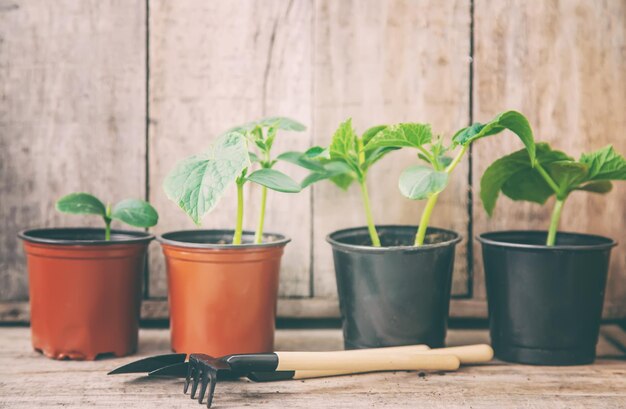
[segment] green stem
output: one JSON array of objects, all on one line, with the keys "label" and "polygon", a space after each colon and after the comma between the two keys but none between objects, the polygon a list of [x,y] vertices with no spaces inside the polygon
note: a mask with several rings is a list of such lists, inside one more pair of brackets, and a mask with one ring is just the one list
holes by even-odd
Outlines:
[{"label": "green stem", "polygon": [[[435,193],[429,198],[422,213],[415,239],[414,246],[423,246],[425,238],[431,215],[438,199],[439,193]],[[460,150],[453,160],[444,171],[449,174],[452,172],[462,159],[468,148],[468,144]]]},{"label": "green stem", "polygon": [[370,203],[365,177],[360,181],[361,192],[365,210],[368,228],[369,233],[372,243],[373,247],[381,247],[381,243],[375,227],[375,226],[371,210]]},{"label": "green stem", "polygon": [[243,209],[244,205],[243,200],[243,190],[244,182],[238,180],[236,184],[237,186],[237,213],[236,226],[233,238],[232,244],[241,244],[242,239],[243,223]]},{"label": "green stem", "polygon": [[429,198],[423,211],[419,224],[417,234],[416,234],[414,246],[423,246],[424,242],[431,215],[434,208],[438,199],[439,193],[436,193]]},{"label": "green stem", "polygon": [[542,166],[539,162],[536,162],[534,166],[546,182],[552,189],[555,193],[555,194],[559,195],[560,194],[560,190],[558,186],[552,178]]},{"label": "green stem", "polygon": [[264,219],[266,207],[267,189],[265,186],[262,186],[261,191],[261,198],[260,211],[259,220],[257,228],[255,235],[255,244],[262,244],[264,225]]},{"label": "green stem", "polygon": [[111,224],[112,220],[110,216],[111,216],[111,206],[109,202],[106,207],[104,220],[105,222],[105,240],[108,241],[110,240],[111,232]]},{"label": "green stem", "polygon": [[551,217],[551,221],[547,239],[546,244],[548,246],[554,246],[555,242],[561,215],[562,209],[564,202],[564,200],[557,199],[555,202]]}]

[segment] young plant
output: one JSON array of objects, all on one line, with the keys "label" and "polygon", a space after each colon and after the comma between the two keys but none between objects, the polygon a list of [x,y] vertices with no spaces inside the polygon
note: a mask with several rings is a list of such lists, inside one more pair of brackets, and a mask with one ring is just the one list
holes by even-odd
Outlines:
[{"label": "young plant", "polygon": [[[200,154],[191,156],[179,162],[166,178],[164,182],[164,188],[166,195],[187,213],[196,224],[200,225],[202,218],[215,207],[230,184],[235,183],[237,190],[237,204],[236,223],[232,244],[241,244],[244,212],[244,186],[248,181],[262,186],[261,208],[258,225],[255,235],[255,243],[262,243],[266,201],[266,188],[285,193],[296,193],[301,191],[301,186],[287,175],[272,168],[277,160],[271,158],[270,152],[278,130],[289,130],[300,131],[305,129],[303,125],[288,118],[268,118],[233,128],[218,137],[208,150]],[[249,150],[251,144],[257,147],[259,155]],[[253,164],[259,164],[260,169],[250,171]]]},{"label": "young plant", "polygon": [[124,199],[112,207],[110,203],[106,205],[96,197],[87,193],[73,193],[63,197],[56,202],[56,209],[61,212],[72,214],[89,214],[98,215],[103,218],[105,225],[105,240],[110,240],[111,227],[110,227],[112,220],[117,220],[132,226],[145,228],[155,226],[158,221],[158,213],[149,203],[142,200],[134,199]]},{"label": "young plant", "polygon": [[[354,180],[358,181],[361,188],[369,231],[373,246],[381,246],[372,218],[366,184],[367,171],[371,165],[393,150],[408,148],[416,149],[418,158],[424,161],[428,165],[415,165],[408,168],[401,174],[399,181],[400,192],[406,197],[415,200],[427,200],[414,241],[415,246],[423,246],[431,215],[441,192],[446,188],[450,174],[460,162],[472,143],[481,138],[496,134],[508,129],[517,134],[529,151],[533,150],[532,133],[526,119],[520,114],[514,111],[508,111],[500,114],[486,124],[476,123],[460,130],[453,136],[449,146],[444,145],[440,137],[434,140],[430,125],[419,123],[402,123],[388,126],[384,125],[374,127],[365,132],[362,138],[358,138],[352,129],[350,120],[343,123],[335,134],[328,150],[317,147],[300,154],[290,153],[292,162],[311,170],[311,174],[302,182],[303,186],[325,179],[329,179],[342,188],[346,188]],[[457,153],[452,158],[445,154],[457,149]]]},{"label": "young plant", "polygon": [[367,150],[363,149],[376,134],[386,127],[385,125],[377,126],[370,128],[359,137],[353,128],[351,118],[341,124],[334,134],[329,148],[314,147],[303,153],[293,152],[288,152],[279,156],[278,159],[288,161],[312,171],[301,183],[303,188],[322,180],[328,179],[345,191],[355,181],[359,184],[361,193],[369,235],[373,246],[381,247],[380,239],[375,228],[367,186],[367,175],[370,167],[390,151],[397,149],[396,147],[382,147],[378,149]]},{"label": "young plant", "polygon": [[533,144],[497,160],[487,168],[481,179],[481,190],[480,195],[485,209],[490,217],[493,213],[499,192],[512,199],[544,204],[552,196],[556,197],[552,213],[546,244],[548,246],[554,246],[564,203],[573,191],[583,191],[601,194],[608,193],[612,188],[612,180],[626,180],[626,159],[609,146],[590,153],[582,154],[578,162],[563,152],[554,150],[546,143]]}]

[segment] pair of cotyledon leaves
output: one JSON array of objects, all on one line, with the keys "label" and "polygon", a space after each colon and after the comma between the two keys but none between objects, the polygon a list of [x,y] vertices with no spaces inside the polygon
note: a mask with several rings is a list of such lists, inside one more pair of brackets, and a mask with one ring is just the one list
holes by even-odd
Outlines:
[{"label": "pair of cotyledon leaves", "polygon": [[253,161],[258,161],[258,157],[248,150],[248,142],[252,139],[262,150],[264,141],[254,138],[253,130],[267,128],[272,130],[301,131],[306,129],[302,124],[289,118],[279,117],[271,117],[232,128],[217,138],[206,152],[191,156],[179,162],[166,178],[163,185],[166,195],[187,213],[196,224],[200,225],[202,217],[214,208],[230,184],[238,180],[242,183],[247,181],[259,184],[273,190],[286,193],[296,193],[302,190],[301,185],[282,172],[268,168],[262,168],[246,174]]},{"label": "pair of cotyledon leaves", "polygon": [[125,199],[119,202],[111,208],[109,214],[103,202],[96,197],[90,194],[81,192],[67,195],[58,200],[56,204],[56,209],[64,213],[77,214],[90,214],[102,216],[107,223],[113,220],[118,220],[131,226],[148,228],[156,225],[158,221],[158,213],[150,204],[142,200],[134,199]]}]

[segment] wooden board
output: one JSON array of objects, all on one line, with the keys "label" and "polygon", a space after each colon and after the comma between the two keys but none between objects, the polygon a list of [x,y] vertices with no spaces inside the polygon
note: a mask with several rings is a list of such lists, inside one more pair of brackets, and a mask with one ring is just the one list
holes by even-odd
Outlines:
[{"label": "wooden board", "polygon": [[[469,122],[469,66],[470,10],[468,2],[450,1],[343,1],[321,0],[316,2],[315,16],[314,85],[314,144],[327,145],[338,124],[350,116],[358,133],[374,125],[404,121],[433,123],[434,131],[446,137]],[[330,247],[325,241],[326,235],[337,229],[365,225],[360,193],[356,185],[346,194],[328,182],[314,186],[313,207],[313,241],[314,296],[319,297],[336,297],[334,269]],[[377,224],[417,224],[424,204],[403,198],[399,192],[397,182],[400,172],[407,166],[416,162],[415,153],[407,150],[391,154],[373,167],[368,176],[374,217]],[[441,197],[432,219],[432,225],[456,230],[467,237],[468,218],[467,209],[467,158],[458,168],[448,189]],[[454,292],[461,295],[467,292],[466,240],[457,246]]]},{"label": "wooden board", "polygon": [[[540,2],[481,0],[475,2],[475,75],[474,82],[475,120],[482,121],[490,119],[495,113],[514,108],[528,115],[537,139],[550,142],[553,147],[577,157],[583,152],[595,150],[612,143],[619,152],[626,153],[626,138],[622,135],[626,125],[626,52],[626,3],[622,1],[592,2],[581,0]],[[608,196],[579,193],[572,194],[563,212],[561,230],[603,234],[622,242],[613,252],[606,301],[621,304],[623,312],[626,298],[626,245],[624,241],[626,226],[626,183],[618,183]],[[474,228],[476,234],[491,230],[514,229],[548,229],[552,201],[546,207],[500,199],[492,219],[486,218],[475,187]],[[474,186],[478,186],[481,174],[493,160],[522,147],[514,136],[501,137],[480,141],[474,148]],[[485,291],[479,244],[475,242],[474,288],[476,297],[485,299]]]},{"label": "wooden board", "polygon": [[145,198],[145,1],[60,1],[3,1],[0,6],[0,151],[0,300],[25,299],[28,295],[25,261],[17,232],[25,228],[79,225],[103,225],[97,218],[61,215],[54,210],[54,202],[63,195],[75,191],[90,191],[105,200],[114,202],[127,197]]},{"label": "wooden board", "polygon": [[[176,205],[167,199],[162,189],[163,179],[178,160],[207,148],[213,138],[233,126],[267,116],[290,116],[311,127],[311,44],[312,4],[307,1],[292,2],[251,0],[207,2],[199,0],[175,1],[155,0],[150,2],[150,148],[150,197],[163,216],[156,232],[195,228],[193,223]],[[311,205],[310,190],[296,195],[289,195],[272,192],[268,193],[268,213],[266,217],[266,231],[280,232],[293,238],[284,256],[279,293],[284,296],[310,296]],[[236,204],[234,185],[211,214],[204,219],[203,228],[234,228]],[[149,296],[161,297],[166,295],[166,282],[161,252],[156,244],[151,251]],[[312,132],[310,127],[306,133],[280,133],[275,144],[276,154],[285,150],[303,150],[310,146]],[[260,189],[250,185],[246,193],[245,226],[251,230],[256,227]],[[299,181],[306,173],[292,167],[277,165]]]},{"label": "wooden board", "polygon": [[[626,363],[624,354],[615,355],[615,349],[601,340],[598,351],[599,358],[594,365],[559,367],[513,365],[497,361],[485,365],[464,367],[453,373],[393,372],[297,381],[254,383],[248,381],[222,382],[217,385],[214,403],[215,407],[307,408],[368,407],[397,408],[462,408],[469,407],[492,408],[620,408],[626,406]],[[120,365],[145,356],[168,352],[169,336],[166,330],[141,330],[139,352],[136,356],[87,362],[49,360],[30,350],[29,328],[5,328],[0,328],[0,407],[22,408],[41,407],[150,408],[159,407],[186,408],[199,406],[182,393],[182,379],[151,379],[137,374],[106,376],[106,372]],[[277,332],[276,347],[281,350],[332,350],[342,347],[340,330],[281,330]],[[486,330],[455,330],[449,332],[448,343],[453,346],[486,341]]]}]

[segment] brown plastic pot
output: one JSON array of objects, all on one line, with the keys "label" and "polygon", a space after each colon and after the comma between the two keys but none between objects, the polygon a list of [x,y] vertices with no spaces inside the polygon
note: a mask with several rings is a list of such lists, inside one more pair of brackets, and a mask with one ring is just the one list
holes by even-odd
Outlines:
[{"label": "brown plastic pot", "polygon": [[181,353],[204,353],[215,356],[220,356],[235,353],[273,352],[277,294],[278,290],[280,263],[284,248],[290,240],[282,235],[264,234],[264,244],[252,244],[254,233],[243,232],[243,245],[231,245],[233,230],[194,230],[165,233],[158,238],[162,245],[167,267],[170,314],[171,344],[173,351]]},{"label": "brown plastic pot", "polygon": [[104,241],[104,229],[86,228],[52,228],[28,230],[18,233],[23,240],[28,263],[32,344],[34,349],[51,358],[64,359],[93,360],[99,355],[110,354],[120,357],[133,353],[137,347],[142,281],[147,245],[155,237],[145,232],[113,230],[110,241]]}]

